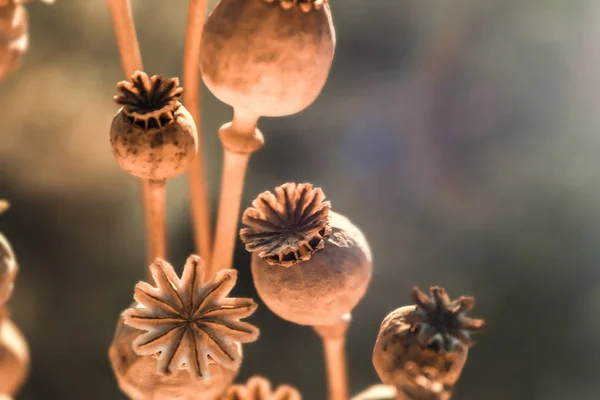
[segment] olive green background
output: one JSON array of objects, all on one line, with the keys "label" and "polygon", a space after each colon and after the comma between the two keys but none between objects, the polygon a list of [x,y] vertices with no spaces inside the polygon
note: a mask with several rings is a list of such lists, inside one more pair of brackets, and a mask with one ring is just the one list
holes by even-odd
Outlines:
[{"label": "olive green background", "polygon": [[[472,294],[479,300],[473,315],[486,318],[489,327],[472,352],[455,396],[460,400],[590,400],[600,398],[600,268],[600,156],[600,2],[593,0],[330,0],[339,41],[329,81],[317,101],[298,116],[260,121],[267,145],[251,159],[243,206],[259,193],[287,181],[310,181],[323,188],[335,210],[351,218],[366,233],[374,253],[374,275],[368,295],[356,309],[348,340],[351,390],[355,393],[378,381],[370,360],[380,321],[390,310],[407,303],[411,286],[445,285],[451,295]],[[12,201],[12,210],[0,220],[0,229],[11,239],[22,268],[10,309],[32,347],[32,371],[19,399],[99,400],[122,399],[106,356],[119,312],[131,302],[133,284],[143,276],[145,248],[137,181],[119,169],[111,154],[108,139],[109,123],[117,108],[111,100],[122,74],[107,6],[102,0],[59,0],[54,6],[30,5],[31,47],[20,70],[0,85],[0,196]],[[240,380],[257,373],[298,386],[307,400],[325,400],[324,368],[319,340],[310,328],[294,326],[277,318],[263,305],[251,320],[262,328],[260,341],[246,346]],[[180,76],[187,6],[183,0],[133,0],[146,72]],[[186,180],[182,177],[169,184],[169,258],[179,269],[193,248]],[[216,132],[231,116],[231,110],[204,90],[204,139],[214,211],[220,177],[221,150]],[[256,297],[249,271],[249,257],[238,242],[235,263],[241,274],[236,294]]]}]

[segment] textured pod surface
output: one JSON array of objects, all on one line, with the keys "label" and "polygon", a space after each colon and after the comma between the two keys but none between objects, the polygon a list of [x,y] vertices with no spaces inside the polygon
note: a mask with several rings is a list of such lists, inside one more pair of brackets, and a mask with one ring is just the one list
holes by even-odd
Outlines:
[{"label": "textured pod surface", "polygon": [[26,341],[19,330],[14,323],[7,318],[3,318],[0,322],[0,394],[13,395],[17,392],[25,380],[29,367],[29,352]]},{"label": "textured pod surface", "polygon": [[24,6],[20,4],[9,4],[7,5],[0,5],[0,81],[16,69],[17,69],[21,55],[27,50],[29,38],[28,35],[28,21],[27,12]]},{"label": "textured pod surface", "polygon": [[314,101],[325,84],[334,54],[335,34],[328,5],[323,5],[322,9],[304,12],[297,6],[285,11],[278,2],[268,3],[262,0],[221,0],[207,19],[203,34],[200,66],[205,83],[216,97],[235,108],[244,109],[261,116],[282,116],[296,113],[304,109]]},{"label": "textured pod surface", "polygon": [[258,293],[267,306],[276,314],[282,318],[301,325],[328,325],[338,320],[345,314],[351,312],[365,294],[371,278],[372,260],[370,249],[363,233],[346,218],[330,210],[330,220],[331,234],[326,238],[324,248],[314,253],[310,260],[297,263],[288,268],[276,265],[271,265],[253,253],[252,260],[252,269],[253,279]]},{"label": "textured pod surface", "polygon": [[192,116],[182,105],[174,113],[175,119],[161,128],[144,129],[135,124],[120,110],[114,118],[111,126],[110,139],[114,156],[121,167],[131,174],[142,179],[161,180],[172,178],[185,172],[195,157],[197,146],[197,136],[195,124]]},{"label": "textured pod surface", "polygon": [[417,334],[405,318],[416,311],[416,306],[406,306],[395,310],[386,317],[381,325],[373,353],[373,364],[381,380],[385,384],[411,389],[416,391],[421,384],[418,377],[423,377],[432,382],[439,382],[445,387],[449,388],[453,387],[459,378],[466,361],[468,353],[468,347],[460,344],[458,350],[451,352],[442,352],[430,347],[421,345],[416,338]]},{"label": "textured pod surface", "polygon": [[[122,318],[120,318],[113,341],[109,350],[109,357],[120,388],[125,393],[133,400],[160,400],[167,399],[190,400],[202,399],[211,400],[219,398],[232,383],[238,371],[225,368],[211,360],[209,364],[211,378],[208,382],[201,378],[193,378],[187,370],[181,369],[174,374],[168,375],[158,372],[157,365],[157,360],[155,356],[140,356],[133,351],[132,343],[143,331],[137,330],[124,324]],[[241,345],[238,345],[241,353]]]}]

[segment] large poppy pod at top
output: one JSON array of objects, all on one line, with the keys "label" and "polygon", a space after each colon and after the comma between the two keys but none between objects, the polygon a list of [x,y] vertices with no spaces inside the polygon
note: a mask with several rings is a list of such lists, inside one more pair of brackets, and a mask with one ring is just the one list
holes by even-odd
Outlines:
[{"label": "large poppy pod at top", "polygon": [[237,109],[242,109],[256,116],[284,116],[299,112],[311,104],[316,98],[325,84],[333,58],[335,45],[335,33],[328,4],[321,0],[298,1],[234,0],[221,0],[209,16],[204,29],[200,64],[204,81],[213,94],[222,101]]}]

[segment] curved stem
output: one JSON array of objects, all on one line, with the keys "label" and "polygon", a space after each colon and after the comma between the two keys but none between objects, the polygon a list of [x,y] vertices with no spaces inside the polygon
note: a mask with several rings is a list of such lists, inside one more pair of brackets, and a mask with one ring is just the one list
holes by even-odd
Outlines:
[{"label": "curved stem", "polygon": [[[132,16],[131,6],[129,0],[107,0],[112,19],[123,70],[126,79],[130,78],[136,70],[143,70],[143,64],[138,41]],[[151,264],[160,252],[160,249],[154,248],[155,243],[160,243],[159,237],[164,235],[164,230],[162,233],[153,231],[153,227],[150,210],[152,205],[150,182],[146,180],[141,180],[142,203],[144,211],[144,215],[146,230],[147,252],[147,265]]]},{"label": "curved stem", "polygon": [[231,123],[224,125],[220,130],[219,135],[224,149],[223,172],[220,193],[215,239],[213,250],[213,260],[206,276],[213,276],[218,270],[231,268],[232,264],[237,234],[241,202],[246,172],[249,159],[252,153],[262,147],[263,143],[262,134],[256,129],[258,117],[243,112],[239,110],[234,110],[234,117]]},{"label": "curved stem", "polygon": [[195,237],[196,251],[204,260],[207,266],[211,264],[211,222],[203,143],[201,103],[201,90],[199,66],[201,37],[206,16],[207,0],[189,0],[188,21],[184,53],[183,79],[184,95],[184,104],[193,117],[196,123],[198,138],[198,151],[188,175],[188,182],[190,190],[191,208]]},{"label": "curved stem", "polygon": [[329,326],[316,326],[314,328],[321,338],[323,343],[328,381],[329,400],[349,400],[348,389],[346,355],[345,347],[346,339],[346,334],[351,318],[350,313],[341,318],[336,324]]}]

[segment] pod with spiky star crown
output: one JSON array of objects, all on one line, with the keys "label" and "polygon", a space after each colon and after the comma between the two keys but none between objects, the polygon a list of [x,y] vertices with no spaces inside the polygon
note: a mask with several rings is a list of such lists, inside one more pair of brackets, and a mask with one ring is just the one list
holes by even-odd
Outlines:
[{"label": "pod with spiky star crown", "polygon": [[186,399],[215,399],[221,396],[237,375],[242,359],[241,344],[254,341],[258,338],[259,332],[255,326],[239,320],[252,314],[258,305],[251,299],[227,297],[237,281],[236,270],[220,270],[213,279],[206,279],[203,261],[197,256],[193,255],[188,258],[180,279],[168,262],[158,259],[149,267],[156,286],[143,282],[137,283],[134,295],[135,303],[122,314],[109,353],[111,362],[121,389],[134,400]]},{"label": "pod with spiky star crown", "polygon": [[467,317],[466,313],[474,307],[474,298],[464,296],[452,301],[444,288],[434,287],[430,288],[431,296],[425,294],[415,287],[410,294],[415,305],[398,308],[387,316],[382,323],[373,353],[373,364],[380,378],[384,384],[396,386],[402,397],[411,400],[442,400],[450,398],[454,386],[459,378],[467,359],[468,350],[474,343],[470,337],[472,333],[482,332],[485,321]]},{"label": "pod with spiky star crown", "polygon": [[197,135],[196,126],[192,116],[178,100],[183,91],[177,78],[168,79],[161,75],[148,76],[145,72],[136,71],[129,81],[119,82],[117,86],[119,93],[113,99],[122,107],[113,119],[110,134],[110,140],[114,156],[121,167],[131,174],[139,178],[155,181],[163,181],[184,173],[195,157],[197,148]]}]

